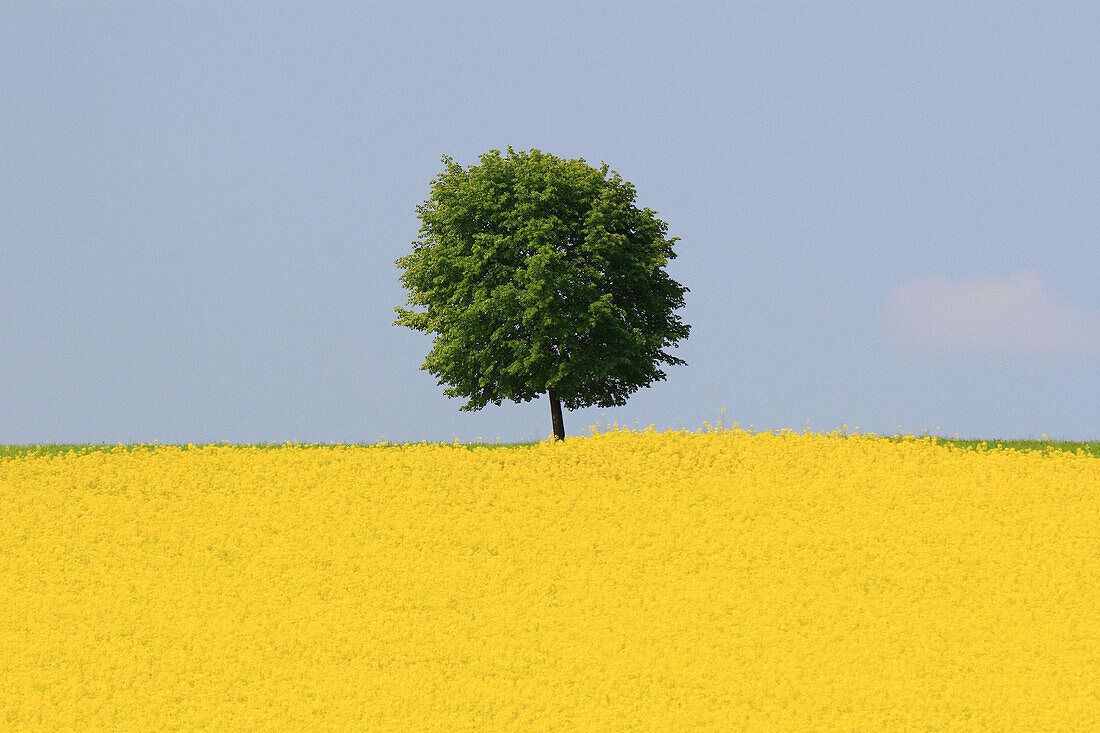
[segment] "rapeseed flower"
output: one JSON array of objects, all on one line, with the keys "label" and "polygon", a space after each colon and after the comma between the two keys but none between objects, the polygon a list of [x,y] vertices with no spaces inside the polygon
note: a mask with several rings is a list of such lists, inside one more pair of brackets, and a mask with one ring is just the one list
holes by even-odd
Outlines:
[{"label": "rapeseed flower", "polygon": [[399,446],[157,446],[0,458],[0,719],[9,729],[330,728],[383,730],[864,729],[1100,729],[1100,700],[1094,690],[1100,656],[1100,459],[1083,453],[961,449],[934,439],[708,430],[655,432],[652,425],[642,433],[617,430],[514,449],[423,444]]}]

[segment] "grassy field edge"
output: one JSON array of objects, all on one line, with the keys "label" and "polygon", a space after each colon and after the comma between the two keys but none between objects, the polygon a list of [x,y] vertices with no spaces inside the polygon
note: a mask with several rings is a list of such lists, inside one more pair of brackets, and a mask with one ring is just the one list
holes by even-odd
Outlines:
[{"label": "grassy field edge", "polygon": [[[363,447],[382,448],[397,448],[421,445],[437,445],[471,450],[480,448],[493,449],[521,449],[536,446],[548,441],[531,441],[508,443],[492,443],[476,442],[468,443],[452,442],[389,443],[382,441],[375,443],[263,443],[233,444],[226,442],[194,444],[60,444],[32,445],[0,445],[0,458],[53,456],[74,452],[80,454],[95,451],[129,451],[139,447],[176,447],[184,450],[201,449],[207,446],[246,447],[268,450],[290,447],[309,448]],[[1048,450],[1067,451],[1076,453],[1081,451],[1100,458],[1100,440],[1084,442],[1069,441],[1001,440],[973,438],[969,439],[947,438],[927,435],[917,436],[908,435],[880,436],[869,434],[861,434],[867,437],[878,437],[895,442],[910,441],[923,441],[977,451],[1003,449],[1026,451],[1044,451]],[[828,435],[840,438],[850,437],[837,431]]]}]

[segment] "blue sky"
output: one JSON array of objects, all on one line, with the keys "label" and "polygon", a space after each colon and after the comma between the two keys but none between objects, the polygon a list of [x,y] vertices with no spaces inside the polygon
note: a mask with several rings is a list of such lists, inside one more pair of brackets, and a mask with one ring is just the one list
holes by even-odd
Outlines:
[{"label": "blue sky", "polygon": [[547,439],[551,426],[547,399],[466,413],[421,366],[431,337],[391,325],[406,297],[395,262],[419,235],[416,212],[445,154],[468,166],[489,149],[533,149],[617,170],[680,239],[667,272],[690,290],[680,316],[693,332],[673,353],[687,361],[618,408],[566,412],[566,432],[586,435],[593,423],[700,429],[704,420],[767,430],[839,429],[968,437],[1100,439],[1100,80],[1100,6],[1093,4],[549,3],[107,4],[4,3],[0,19],[0,443],[91,442],[376,442]]}]

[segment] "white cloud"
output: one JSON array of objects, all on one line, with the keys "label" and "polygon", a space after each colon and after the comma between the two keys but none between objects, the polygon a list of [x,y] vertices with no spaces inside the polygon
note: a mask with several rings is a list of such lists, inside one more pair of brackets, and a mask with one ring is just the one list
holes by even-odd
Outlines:
[{"label": "white cloud", "polygon": [[894,289],[885,303],[888,336],[895,345],[910,350],[950,351],[976,354],[1042,357],[1063,357],[1100,356],[1100,314],[1084,312],[1073,308],[1044,286],[1037,272],[1026,268],[1006,277],[976,276],[953,279],[942,276],[918,277]]}]

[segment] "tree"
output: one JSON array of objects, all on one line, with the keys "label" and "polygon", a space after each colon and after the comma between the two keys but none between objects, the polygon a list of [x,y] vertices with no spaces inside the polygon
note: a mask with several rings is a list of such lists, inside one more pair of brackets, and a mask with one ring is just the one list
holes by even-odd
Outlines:
[{"label": "tree", "polygon": [[683,306],[686,289],[669,278],[662,268],[675,256],[671,245],[680,238],[664,239],[668,227],[649,209],[634,206],[635,188],[604,164],[597,171],[582,159],[563,160],[536,150],[515,153],[509,145],[506,158],[497,149],[480,156],[480,164],[464,168],[444,155],[445,171],[431,181],[431,196],[416,208],[422,225],[412,253],[396,260],[404,287],[410,292],[407,303],[427,309],[418,313],[398,307],[396,324],[435,335],[433,347],[421,368],[438,377],[446,395],[470,400],[460,410],[473,411],[505,399],[523,403],[547,393],[550,404],[554,439],[565,439],[561,408],[622,406],[630,393],[666,376],[657,366],[687,363],[661,350],[690,332],[671,311]]}]

